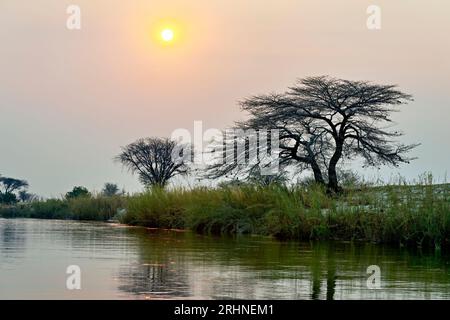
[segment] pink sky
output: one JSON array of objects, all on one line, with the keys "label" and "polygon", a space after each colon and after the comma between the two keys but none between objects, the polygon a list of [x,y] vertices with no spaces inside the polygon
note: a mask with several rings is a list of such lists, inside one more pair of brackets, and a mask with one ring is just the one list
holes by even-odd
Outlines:
[{"label": "pink sky", "polygon": [[[411,179],[426,171],[432,171],[441,181],[449,168],[450,103],[450,41],[450,2],[443,0],[418,1],[410,0],[327,0],[215,0],[167,1],[79,0],[1,0],[0,8],[0,174],[29,180],[33,192],[46,196],[63,194],[77,184],[99,190],[105,181],[115,182],[132,192],[141,189],[136,179],[111,160],[120,150],[120,146],[145,136],[168,136],[177,128],[192,129],[194,120],[202,120],[206,128],[224,128],[243,117],[236,102],[246,96],[273,91],[282,91],[300,77],[325,74],[342,78],[398,84],[402,90],[414,95],[415,101],[395,115],[399,129],[405,132],[404,142],[421,142],[422,146],[412,153],[420,158],[410,165],[398,169],[384,168],[379,173],[385,178],[398,172]],[[177,22],[183,35],[182,41],[176,41],[170,46],[163,46],[151,36],[166,19]],[[382,29],[377,31],[366,29],[367,7],[372,4],[380,5],[382,12]],[[70,31],[66,28],[66,9],[69,4],[80,5],[82,29]],[[374,176],[377,171],[370,171],[365,175]]]}]

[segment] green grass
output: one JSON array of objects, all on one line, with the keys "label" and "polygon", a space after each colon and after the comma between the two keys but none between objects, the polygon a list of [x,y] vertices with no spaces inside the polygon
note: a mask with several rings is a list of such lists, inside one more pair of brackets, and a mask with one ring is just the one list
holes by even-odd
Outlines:
[{"label": "green grass", "polygon": [[118,210],[126,206],[127,199],[119,196],[111,197],[100,197],[84,197],[66,200],[58,199],[51,199],[13,206],[0,207],[0,216],[7,218],[25,217],[26,218],[54,219],[108,221],[117,215]]},{"label": "green grass", "polygon": [[228,234],[254,234],[269,235],[284,239],[321,240],[360,240],[378,243],[395,243],[400,245],[421,247],[428,246],[439,248],[448,246],[450,239],[450,200],[449,185],[417,185],[415,186],[391,186],[350,190],[338,197],[329,197],[323,189],[317,186],[301,188],[243,186],[213,189],[199,188],[191,190],[178,189],[169,191],[156,189],[131,198],[128,205],[128,213],[122,218],[123,223],[160,228],[187,228],[201,233]]},{"label": "green grass", "polygon": [[[215,188],[204,188],[164,190],[155,188],[145,193],[127,197],[98,197],[67,200],[50,200],[0,209],[0,215],[7,217],[18,217],[89,220],[108,220],[117,217],[122,223],[157,228],[176,228],[191,229],[200,233],[227,234],[254,234],[274,236],[281,239],[318,240],[359,240],[377,243],[389,243],[404,246],[444,248],[450,248],[450,184],[434,185],[426,181],[421,184],[412,186],[402,185],[350,188],[339,196],[331,197],[319,186],[299,186],[290,188],[279,186],[262,187],[251,185],[246,185]],[[118,209],[126,209],[126,213],[117,216]]]}]

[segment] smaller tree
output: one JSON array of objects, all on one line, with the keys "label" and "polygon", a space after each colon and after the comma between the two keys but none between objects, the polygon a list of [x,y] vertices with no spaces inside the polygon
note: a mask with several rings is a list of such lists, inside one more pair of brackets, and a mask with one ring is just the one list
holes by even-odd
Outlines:
[{"label": "smaller tree", "polygon": [[106,196],[107,197],[111,197],[116,195],[119,193],[119,189],[117,185],[113,183],[105,183],[104,187],[102,191],[102,195]]},{"label": "smaller tree", "polygon": [[25,190],[21,190],[20,192],[19,190],[18,196],[19,200],[23,202],[31,202],[37,199],[38,197],[34,194],[30,193]]},{"label": "smaller tree", "polygon": [[0,204],[4,204],[9,205],[14,204],[18,202],[17,196],[13,193],[9,193],[3,194],[5,193],[0,193]]},{"label": "smaller tree", "polygon": [[1,177],[0,175],[0,186],[3,190],[0,191],[1,192],[5,194],[12,193],[13,193],[21,189],[27,189],[29,185],[27,181],[23,180],[6,177]]},{"label": "smaller tree", "polygon": [[114,159],[121,163],[126,168],[133,173],[137,173],[139,177],[140,182],[147,187],[156,186],[161,187],[165,187],[170,179],[178,175],[184,175],[188,173],[188,167],[186,159],[187,154],[185,152],[189,149],[176,142],[166,138],[147,138],[141,139],[122,148],[122,152]]},{"label": "smaller tree", "polygon": [[27,181],[8,177],[0,177],[0,203],[9,204],[13,204],[17,202],[17,197],[16,192],[27,189],[29,185]]},{"label": "smaller tree", "polygon": [[80,186],[76,186],[78,187],[74,187],[73,190],[67,193],[66,194],[66,199],[73,199],[83,197],[90,197],[91,195],[87,188]]}]

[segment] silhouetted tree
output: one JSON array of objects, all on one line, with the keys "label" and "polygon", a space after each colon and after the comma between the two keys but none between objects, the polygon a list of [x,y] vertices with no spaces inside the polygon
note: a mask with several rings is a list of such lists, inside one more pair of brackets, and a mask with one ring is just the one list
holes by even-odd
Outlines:
[{"label": "silhouetted tree", "polygon": [[25,202],[29,202],[33,201],[37,199],[37,196],[33,194],[26,191],[26,190],[22,190],[18,192],[18,197],[20,201]]},{"label": "silhouetted tree", "polygon": [[154,186],[164,187],[172,177],[179,175],[185,175],[188,171],[188,166],[186,162],[183,153],[183,146],[166,138],[143,138],[122,148],[122,151],[115,159],[121,163],[125,167],[133,173],[137,173],[139,177],[140,182],[147,187]]},{"label": "silhouetted tree", "polygon": [[12,193],[24,188],[26,189],[29,185],[27,181],[6,177],[1,177],[0,175],[0,188],[2,188],[1,192],[5,194]]},{"label": "silhouetted tree", "polygon": [[27,181],[8,177],[4,177],[0,176],[0,203],[12,204],[17,202],[17,196],[15,193],[23,189],[27,189],[29,185]]},{"label": "silhouetted tree", "polygon": [[[374,166],[385,164],[396,166],[401,163],[407,163],[414,158],[409,158],[405,155],[418,144],[408,145],[395,142],[395,138],[402,136],[401,132],[385,129],[387,124],[392,124],[391,113],[397,111],[396,106],[400,105],[412,100],[412,96],[401,92],[393,85],[380,85],[362,81],[350,81],[323,76],[302,79],[285,93],[255,96],[244,100],[241,104],[242,109],[250,114],[249,119],[237,124],[237,128],[259,130],[278,129],[280,142],[280,166],[294,165],[301,169],[312,169],[316,183],[327,184],[329,190],[334,192],[339,191],[337,169],[339,161],[344,158],[351,159],[360,155],[365,161],[365,165]],[[237,167],[228,165],[227,170],[222,170],[220,174],[228,174]]]},{"label": "silhouetted tree", "polygon": [[12,193],[1,193],[0,191],[0,204],[5,204],[9,205],[17,203],[18,201],[16,194]]},{"label": "silhouetted tree", "polygon": [[105,183],[104,187],[102,191],[102,195],[109,197],[117,195],[119,193],[119,189],[117,185],[113,183]]},{"label": "silhouetted tree", "polygon": [[71,199],[83,197],[90,197],[91,195],[87,188],[80,186],[76,186],[78,187],[74,187],[73,190],[67,193],[66,194],[66,199]]}]

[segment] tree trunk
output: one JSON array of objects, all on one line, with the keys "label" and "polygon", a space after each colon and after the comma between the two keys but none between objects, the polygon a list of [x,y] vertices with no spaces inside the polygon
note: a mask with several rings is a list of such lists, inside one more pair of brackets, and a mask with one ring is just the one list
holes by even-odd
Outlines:
[{"label": "tree trunk", "polygon": [[311,163],[311,167],[312,169],[314,174],[315,182],[319,184],[325,185],[325,181],[322,174],[321,170],[316,161],[314,161]]},{"label": "tree trunk", "polygon": [[337,174],[336,170],[337,164],[340,159],[342,155],[342,151],[343,147],[342,144],[339,143],[336,148],[335,152],[332,157],[329,164],[328,171],[328,191],[334,193],[335,193],[339,192],[339,190]]}]

